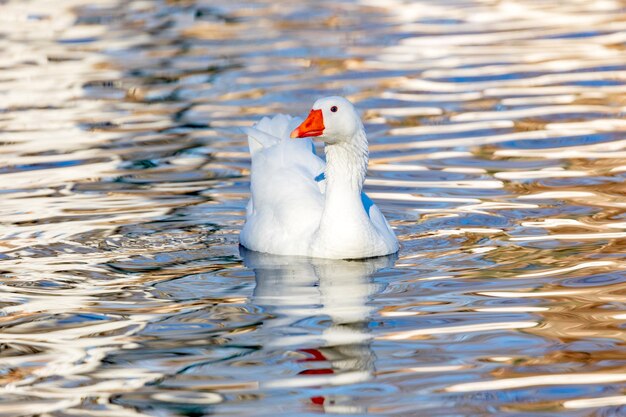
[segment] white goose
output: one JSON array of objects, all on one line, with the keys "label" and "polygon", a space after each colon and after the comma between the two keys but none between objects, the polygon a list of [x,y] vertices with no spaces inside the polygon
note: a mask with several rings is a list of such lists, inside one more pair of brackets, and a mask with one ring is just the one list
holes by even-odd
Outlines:
[{"label": "white goose", "polygon": [[[283,115],[263,119],[252,128],[245,128],[248,138],[252,162],[251,171],[251,197],[247,207],[246,222],[240,236],[240,244],[250,250],[280,255],[307,256],[319,258],[344,259],[366,258],[391,254],[398,251],[398,241],[382,213],[362,191],[368,163],[368,143],[361,120],[352,104],[344,97],[328,97],[316,101],[306,120],[300,124],[298,119]],[[310,137],[316,137],[325,142],[326,163],[316,155]],[[302,139],[292,140],[288,137]]]}]

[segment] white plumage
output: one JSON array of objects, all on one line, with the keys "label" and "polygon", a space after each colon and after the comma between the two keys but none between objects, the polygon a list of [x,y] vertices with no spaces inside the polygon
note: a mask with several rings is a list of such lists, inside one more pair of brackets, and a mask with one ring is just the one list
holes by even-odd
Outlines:
[{"label": "white plumage", "polygon": [[[397,239],[381,212],[361,190],[367,167],[367,141],[360,118],[349,101],[341,97],[330,97],[316,101],[311,113],[305,122],[287,115],[278,115],[271,118],[264,118],[252,128],[245,128],[248,138],[252,162],[251,171],[251,197],[247,207],[246,222],[240,236],[241,245],[251,250],[280,255],[306,256],[337,259],[352,259],[386,255],[398,251]],[[315,154],[311,139],[307,136],[315,136],[326,142],[326,163]],[[299,137],[291,140],[290,134]]]}]

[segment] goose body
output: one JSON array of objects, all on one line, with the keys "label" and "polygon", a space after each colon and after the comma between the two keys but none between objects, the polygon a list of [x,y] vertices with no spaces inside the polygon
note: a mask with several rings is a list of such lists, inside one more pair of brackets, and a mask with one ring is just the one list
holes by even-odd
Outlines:
[{"label": "goose body", "polygon": [[[350,102],[343,97],[329,97],[317,101],[305,122],[285,114],[263,119],[251,128],[246,128],[251,156],[251,197],[246,210],[246,222],[240,236],[240,244],[250,250],[272,254],[337,259],[354,259],[388,255],[398,251],[398,241],[380,210],[362,191],[368,160],[367,141],[361,120]],[[325,142],[326,162],[316,155],[310,137],[317,137]]]}]

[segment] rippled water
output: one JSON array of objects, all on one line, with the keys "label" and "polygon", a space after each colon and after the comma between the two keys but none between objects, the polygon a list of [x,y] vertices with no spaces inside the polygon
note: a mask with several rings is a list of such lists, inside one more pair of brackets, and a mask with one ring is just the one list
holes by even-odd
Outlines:
[{"label": "rippled water", "polygon": [[[284,2],[16,0],[0,4],[0,42],[3,59],[0,69],[0,267],[1,273],[0,416],[303,416],[315,414],[413,416],[626,416],[625,294],[626,216],[626,4],[622,1],[319,1]],[[361,261],[302,260],[240,252],[237,244],[249,189],[249,159],[245,137],[238,128],[277,112],[305,115],[314,99],[329,94],[347,95],[362,109],[372,146],[367,190],[389,219],[403,245],[399,256]]]}]

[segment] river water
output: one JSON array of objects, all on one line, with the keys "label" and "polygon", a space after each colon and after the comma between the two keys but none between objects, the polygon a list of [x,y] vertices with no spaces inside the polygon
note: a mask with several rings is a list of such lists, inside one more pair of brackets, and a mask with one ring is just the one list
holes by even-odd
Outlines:
[{"label": "river water", "polygon": [[[321,414],[356,416],[626,416],[626,274],[626,4],[622,1],[440,1],[360,0],[278,2],[270,1],[215,1],[13,0],[0,3],[0,262],[0,416],[309,416]],[[239,128],[276,112],[304,116],[316,98],[337,94],[348,96],[361,109],[370,141],[371,158],[366,189],[390,221],[402,244],[398,256],[362,261],[332,261],[282,258],[240,251],[237,244],[249,191],[249,158],[246,139]]]}]

